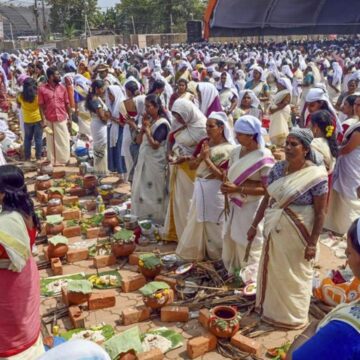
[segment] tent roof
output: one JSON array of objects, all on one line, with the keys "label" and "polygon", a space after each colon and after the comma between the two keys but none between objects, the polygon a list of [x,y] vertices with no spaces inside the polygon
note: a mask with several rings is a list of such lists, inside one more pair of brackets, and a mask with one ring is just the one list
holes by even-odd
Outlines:
[{"label": "tent roof", "polygon": [[220,36],[237,36],[270,35],[311,34],[353,34],[360,33],[360,0],[347,0],[343,1],[337,0],[210,0],[205,15],[205,38]]}]

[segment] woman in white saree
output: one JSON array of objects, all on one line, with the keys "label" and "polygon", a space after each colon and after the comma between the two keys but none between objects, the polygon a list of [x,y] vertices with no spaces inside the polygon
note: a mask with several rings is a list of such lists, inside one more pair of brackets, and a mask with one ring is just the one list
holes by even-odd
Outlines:
[{"label": "woman in white saree", "polygon": [[168,203],[167,188],[167,178],[166,174],[167,160],[166,156],[167,148],[166,140],[170,129],[170,124],[167,118],[160,99],[155,95],[148,95],[145,100],[146,115],[142,118],[142,127],[138,136],[138,142],[141,143],[133,180],[131,201],[132,207],[132,214],[138,217],[150,219],[159,224],[163,224]]},{"label": "woman in white saree", "polygon": [[263,320],[276,326],[291,329],[302,328],[308,323],[308,313],[312,291],[313,267],[313,260],[316,255],[318,238],[322,229],[324,219],[328,188],[327,181],[327,172],[321,161],[310,147],[313,136],[311,130],[294,128],[290,133],[286,141],[285,152],[286,160],[277,163],[270,172],[267,191],[248,233],[248,240],[253,242],[258,225],[265,215],[264,230],[264,244],[259,267],[257,287],[256,306]]},{"label": "woman in white saree", "polygon": [[210,115],[206,125],[206,129],[208,136],[204,141],[200,142],[194,154],[194,159],[191,166],[196,169],[196,177],[193,196],[188,216],[187,223],[179,242],[176,252],[177,255],[186,260],[196,260],[200,261],[207,257],[214,260],[220,259],[222,250],[222,230],[224,218],[224,197],[221,192],[220,188],[225,170],[226,170],[230,154],[234,147],[234,143],[228,123],[227,115],[223,112],[213,112]]},{"label": "woman in white saree", "polygon": [[270,118],[270,123],[269,134],[271,143],[277,146],[284,146],[286,138],[289,133],[289,126],[291,122],[291,92],[287,89],[283,89],[276,94],[273,100],[273,102],[269,108]]},{"label": "woman in white saree", "polygon": [[263,230],[263,222],[260,222],[257,228],[257,233],[251,247],[248,259],[244,259],[248,243],[247,238],[247,233],[263,197],[265,193],[265,184],[267,184],[267,177],[271,169],[275,162],[270,150],[265,148],[265,143],[261,134],[261,122],[253,116],[249,115],[245,115],[237,120],[234,128],[237,139],[241,146],[234,149],[230,155],[229,168],[227,176],[228,180],[221,186],[221,190],[224,195],[229,197],[229,215],[224,224],[224,236],[222,258],[225,266],[229,273],[234,273],[234,269],[240,269],[245,266],[259,263],[262,248],[263,238],[262,234]]},{"label": "woman in white saree", "polygon": [[[342,235],[345,234],[349,226],[354,220],[360,216],[360,128],[360,120],[358,122],[349,127],[345,133],[343,141],[340,148],[339,155],[334,171],[333,184],[330,195],[329,206],[325,228]],[[360,95],[355,101],[354,109],[356,115],[360,116]]]},{"label": "woman in white saree", "polygon": [[190,160],[197,144],[206,137],[206,118],[196,106],[191,101],[184,99],[177,99],[172,107],[173,121],[171,132],[169,136],[169,142],[174,142],[171,149],[171,155],[169,160],[170,170],[169,204],[165,222],[165,239],[171,241],[177,241],[181,236],[186,225],[187,216],[194,188],[195,174],[195,170],[190,169],[188,160]]}]

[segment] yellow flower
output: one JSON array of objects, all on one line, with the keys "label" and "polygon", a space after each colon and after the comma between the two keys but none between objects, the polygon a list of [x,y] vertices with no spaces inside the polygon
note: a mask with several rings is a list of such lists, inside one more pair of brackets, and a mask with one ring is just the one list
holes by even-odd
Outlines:
[{"label": "yellow flower", "polygon": [[142,267],[144,266],[144,262],[141,260],[139,260],[138,264],[141,268]]}]

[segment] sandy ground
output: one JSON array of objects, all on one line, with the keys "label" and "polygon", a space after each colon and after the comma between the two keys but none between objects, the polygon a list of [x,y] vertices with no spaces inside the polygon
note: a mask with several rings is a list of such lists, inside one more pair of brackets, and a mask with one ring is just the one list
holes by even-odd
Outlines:
[{"label": "sandy ground", "polygon": [[[86,318],[85,323],[87,327],[104,322],[113,326],[116,332],[120,332],[135,325],[125,326],[121,325],[121,311],[126,308],[137,305],[143,305],[142,298],[140,292],[126,293],[122,293],[119,288],[117,292],[116,306],[108,309],[86,312]],[[158,318],[153,320],[137,324],[142,332],[160,326],[166,326],[177,331],[183,335],[185,339],[183,346],[166,354],[165,359],[188,359],[186,352],[186,339],[200,335],[206,331],[199,324],[197,319],[193,319],[186,323],[162,323]],[[258,337],[256,340],[263,345],[263,350],[272,347],[280,346],[289,341],[291,342],[300,331],[290,331],[276,330]],[[326,274],[328,270],[336,268],[344,263],[344,260],[336,258],[331,250],[323,245],[321,245],[321,250],[318,262],[319,267],[318,271],[321,277]],[[94,274],[95,270],[92,264],[92,260],[87,260],[72,264],[63,265],[64,274],[71,274],[81,272]],[[41,312],[42,314],[58,305],[62,306],[61,296],[57,298],[43,298],[41,302]],[[59,320],[60,332],[71,329],[72,326],[68,317]],[[199,358],[205,360],[211,360],[224,359],[224,357],[215,352],[210,352]],[[174,250],[176,245],[173,242],[159,247],[162,253]],[[121,271],[123,273],[137,271],[137,266],[126,265]],[[41,277],[53,276],[51,269],[40,270]],[[74,166],[65,168],[67,172],[77,173],[78,169]],[[43,259],[42,245],[38,245],[38,259]],[[126,185],[121,185],[118,190],[122,192],[128,192],[130,188]],[[118,268],[119,264],[100,270],[104,271]],[[137,251],[145,251],[148,249],[139,247],[138,246]],[[36,175],[33,173],[28,173],[25,177],[30,177]],[[33,190],[33,185],[29,185],[29,191]],[[73,242],[79,239],[74,238],[69,241]],[[47,329],[51,332],[50,324]]]}]

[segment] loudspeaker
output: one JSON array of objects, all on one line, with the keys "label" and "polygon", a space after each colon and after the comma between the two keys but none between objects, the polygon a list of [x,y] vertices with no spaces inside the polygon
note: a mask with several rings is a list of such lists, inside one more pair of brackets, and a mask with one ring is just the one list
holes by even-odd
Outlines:
[{"label": "loudspeaker", "polygon": [[187,28],[187,41],[188,43],[201,42],[202,40],[202,22],[200,21],[191,20],[193,21],[188,21],[186,26]]}]

